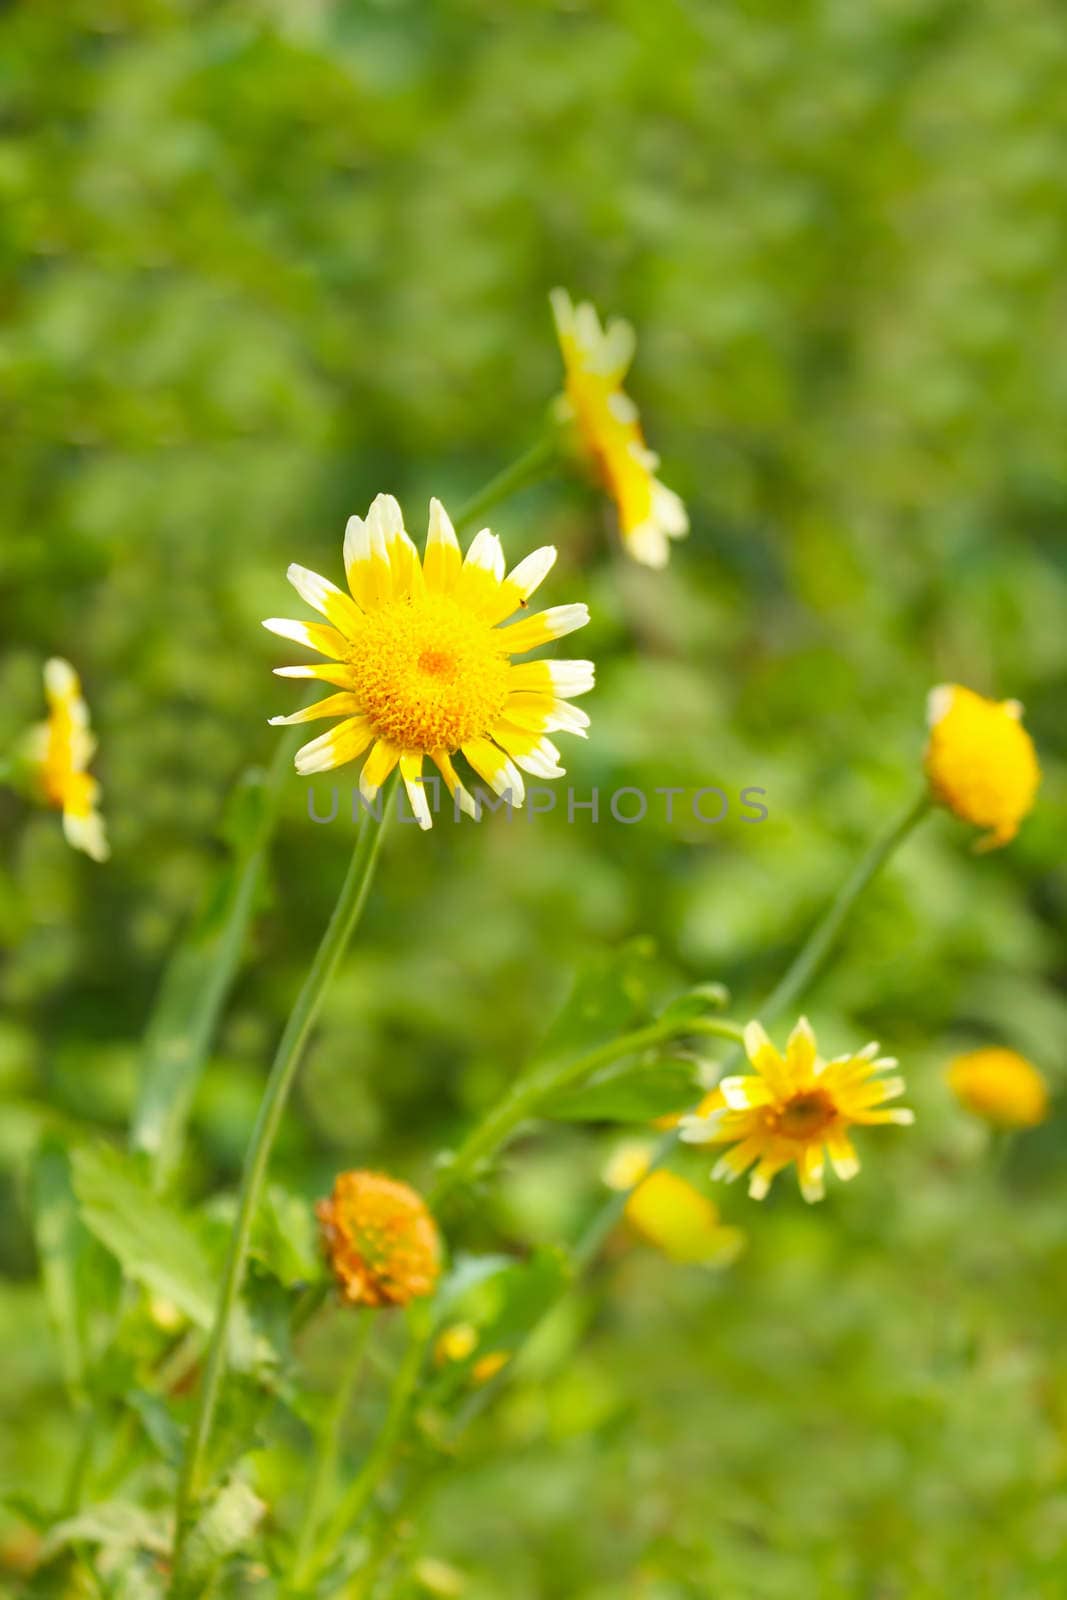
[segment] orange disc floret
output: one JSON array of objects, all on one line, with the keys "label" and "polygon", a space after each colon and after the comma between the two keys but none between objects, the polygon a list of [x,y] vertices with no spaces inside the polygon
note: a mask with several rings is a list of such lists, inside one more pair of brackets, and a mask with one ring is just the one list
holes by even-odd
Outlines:
[{"label": "orange disc floret", "polygon": [[440,1243],[437,1228],[422,1198],[409,1186],[380,1173],[358,1170],[339,1173],[330,1196],[316,1204],[326,1254],[344,1299],[351,1304],[372,1307],[407,1304],[410,1300],[432,1294],[440,1269]]}]

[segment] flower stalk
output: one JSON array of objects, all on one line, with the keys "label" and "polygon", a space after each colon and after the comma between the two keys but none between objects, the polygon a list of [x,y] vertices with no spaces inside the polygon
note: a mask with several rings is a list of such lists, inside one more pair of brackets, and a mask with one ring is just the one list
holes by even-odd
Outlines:
[{"label": "flower stalk", "polygon": [[323,999],[365,905],[390,814],[394,785],[392,779],[385,789],[380,823],[368,814],[360,826],[353,855],[333,913],[278,1046],[250,1140],[243,1171],[236,1218],[224,1270],[196,1408],[190,1430],[178,1489],[173,1592],[177,1592],[181,1583],[183,1546],[195,1504],[202,1490],[206,1454],[228,1357],[230,1330],[246,1267],[252,1228],[262,1194],[273,1146],[309,1033],[319,1013]]},{"label": "flower stalk", "polygon": [[493,477],[486,485],[463,504],[455,518],[454,525],[457,532],[465,531],[499,503],[548,476],[560,458],[558,441],[554,433],[547,433],[536,444]]}]

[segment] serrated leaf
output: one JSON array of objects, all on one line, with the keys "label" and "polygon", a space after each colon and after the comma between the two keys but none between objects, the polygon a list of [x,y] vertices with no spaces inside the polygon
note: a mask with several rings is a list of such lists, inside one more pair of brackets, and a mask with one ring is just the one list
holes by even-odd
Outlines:
[{"label": "serrated leaf", "polygon": [[570,995],[537,1049],[533,1070],[568,1057],[575,1057],[629,1029],[648,1016],[650,1007],[650,965],[655,952],[651,940],[636,939],[616,949],[597,952],[577,978]]},{"label": "serrated leaf", "polygon": [[[210,1329],[214,1316],[218,1274],[195,1228],[182,1214],[139,1180],[133,1159],[101,1146],[84,1146],[72,1154],[73,1184],[83,1223],[116,1258],[127,1275],[148,1290],[174,1303],[198,1328]],[[244,1308],[239,1306],[233,1325],[232,1360],[244,1368],[269,1355],[253,1337]]]},{"label": "serrated leaf", "polygon": [[321,1277],[323,1270],[313,1209],[306,1200],[276,1184],[271,1184],[263,1200],[254,1230],[251,1253],[280,1282],[287,1285],[312,1282]]},{"label": "serrated leaf", "polygon": [[183,1595],[200,1595],[224,1562],[241,1550],[253,1535],[266,1510],[266,1504],[242,1480],[233,1480],[221,1488],[211,1499],[188,1535],[184,1570],[185,1580],[179,1592]]},{"label": "serrated leaf", "polygon": [[48,1560],[61,1550],[75,1544],[87,1544],[112,1550],[143,1549],[157,1555],[166,1555],[171,1547],[168,1520],[161,1514],[152,1514],[135,1504],[116,1500],[98,1504],[56,1524],[50,1529],[41,1547],[41,1560]]}]

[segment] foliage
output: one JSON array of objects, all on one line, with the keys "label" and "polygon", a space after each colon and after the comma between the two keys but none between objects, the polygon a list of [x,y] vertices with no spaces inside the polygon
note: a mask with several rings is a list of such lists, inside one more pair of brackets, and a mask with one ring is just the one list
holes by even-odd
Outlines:
[{"label": "foliage", "polygon": [[[677,1267],[616,1229],[595,1271],[576,1282],[566,1253],[604,1196],[600,1173],[622,1122],[661,1113],[660,1086],[694,1082],[725,1053],[718,1040],[622,1064],[571,1090],[441,1211],[453,1262],[488,1258],[453,1311],[511,1350],[518,1318],[538,1331],[499,1387],[436,1367],[372,1515],[382,1593],[414,1600],[456,1568],[468,1600],[656,1600],[1059,1595],[1067,1498],[1060,1304],[1067,1243],[1063,1113],[1002,1150],[951,1101],[941,1069],[957,1050],[989,1041],[1022,1050],[1062,1087],[1067,698],[1063,107],[1067,38],[1054,0],[876,0],[872,5],[539,0],[514,8],[479,0],[74,0],[62,9],[22,2],[3,9],[0,250],[3,254],[0,751],[41,715],[40,664],[55,652],[75,660],[92,707],[113,860],[100,869],[67,849],[55,818],[0,790],[0,1187],[0,1499],[0,1584],[37,1594],[159,1594],[175,1468],[247,1138],[273,1047],[337,892],[353,833],[308,821],[304,780],[280,779],[278,829],[261,861],[276,742],[266,717],[296,707],[259,618],[281,611],[290,560],[339,578],[343,520],[389,489],[418,528],[430,493],[454,508],[536,439],[561,376],[545,297],[557,282],[634,321],[640,339],[631,388],[694,528],[660,577],[621,563],[599,494],[574,480],[546,481],[492,514],[512,560],[547,540],[561,549],[549,596],[589,599],[593,735],[566,753],[574,795],[601,808],[483,823],[394,830],[367,917],[328,999],[276,1152],[212,1463],[218,1494],[194,1534],[194,1558],[226,1595],[267,1594],[305,1506],[310,1452],[346,1363],[352,1323],[317,1296],[306,1218],[340,1167],[375,1166],[432,1189],[436,1165],[530,1064],[576,1056],[710,980],[729,986],[735,1016],[754,1011],[852,862],[917,788],[926,690],[946,679],[1024,701],[1046,774],[1037,810],[1009,850],[976,861],[963,827],[940,814],[911,839],[859,905],[833,964],[805,1004],[834,1050],[877,1036],[904,1063],[917,1129],[867,1139],[863,1176],[809,1212],[785,1179],[758,1214],[735,1188],[714,1195],[750,1246],[727,1274]],[[387,1322],[341,1429],[341,1479],[353,1480],[380,1428],[405,1329]],[[622,983],[609,1019],[562,1006],[577,970],[630,971],[635,936],[648,943],[638,986]],[[165,1171],[144,1137],[146,1052],[165,1095],[196,1095],[167,1102]],[[716,826],[654,794],[721,787],[730,809]],[[640,826],[616,821],[607,798],[627,786],[653,797]],[[765,789],[768,820],[746,822],[739,792]],[[190,994],[206,1034],[170,1030]],[[709,1158],[698,1151],[671,1160],[703,1186]],[[209,982],[240,961],[228,999]]]}]

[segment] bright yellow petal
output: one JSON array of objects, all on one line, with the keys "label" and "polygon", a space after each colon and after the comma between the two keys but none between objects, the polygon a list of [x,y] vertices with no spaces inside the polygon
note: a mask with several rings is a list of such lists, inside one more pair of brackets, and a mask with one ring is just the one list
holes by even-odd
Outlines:
[{"label": "bright yellow petal", "polygon": [[424,758],[421,752],[402,754],[399,759],[399,770],[415,817],[423,831],[432,827],[432,817],[425,787],[422,781],[423,762]]},{"label": "bright yellow petal", "polygon": [[336,628],[323,624],[306,623],[291,619],[269,618],[262,623],[265,628],[283,638],[304,645],[322,655],[336,660],[344,658],[347,648],[347,640]]},{"label": "bright yellow petal", "polygon": [[373,747],[362,769],[359,786],[362,795],[369,801],[373,801],[379,790],[398,763],[401,753],[399,749],[384,739],[379,738]]},{"label": "bright yellow petal", "polygon": [[500,796],[509,795],[512,807],[521,807],[525,796],[525,787],[519,770],[507,755],[488,739],[468,741],[462,748],[463,755],[478,775]]},{"label": "bright yellow petal", "polygon": [[432,752],[432,759],[438,767],[453,799],[458,805],[461,811],[477,819],[478,808],[473,798],[460,780],[448,753],[442,750]]},{"label": "bright yellow petal", "polygon": [[492,728],[493,739],[515,760],[516,764],[531,775],[548,779],[554,779],[565,775],[560,763],[560,751],[547,737],[530,733],[505,719],[501,719]]},{"label": "bright yellow petal", "polygon": [[425,587],[433,593],[446,594],[452,591],[458,579],[462,565],[460,547],[451,521],[440,500],[432,499],[430,503],[429,525],[423,567]]},{"label": "bright yellow petal", "polygon": [[509,655],[524,654],[586,625],[589,620],[588,607],[583,603],[554,607],[522,620],[503,630],[501,635],[504,646]]},{"label": "bright yellow petal", "polygon": [[491,610],[486,613],[486,620],[495,625],[501,622],[525,605],[555,563],[557,552],[554,546],[546,546],[534,551],[516,566],[504,580]]},{"label": "bright yellow petal", "polygon": [[332,770],[358,758],[372,740],[373,733],[365,718],[353,715],[300,748],[295,757],[295,769],[303,775]]},{"label": "bright yellow petal", "polygon": [[358,631],[361,625],[361,613],[352,599],[327,580],[306,568],[294,563],[287,569],[287,578],[304,601],[325,616],[330,623],[344,635],[349,636]]},{"label": "bright yellow petal", "polygon": [[285,678],[315,680],[323,681],[344,689],[355,690],[358,684],[358,679],[350,667],[343,663],[331,662],[278,667],[273,669],[274,674]]},{"label": "bright yellow petal", "polygon": [[346,691],[327,697],[311,706],[303,708],[287,716],[277,716],[268,720],[271,726],[296,725],[335,716],[351,717],[360,715],[361,707],[357,696],[350,692]]}]

